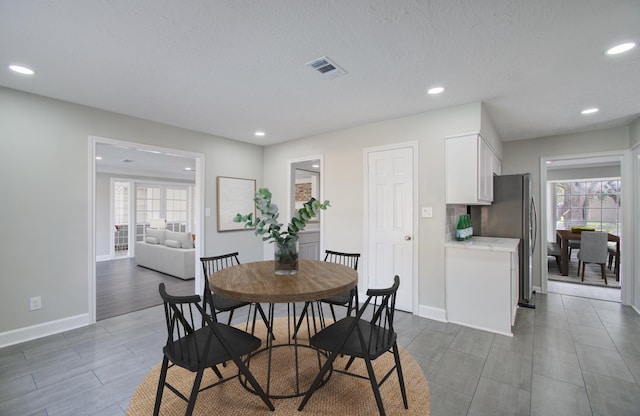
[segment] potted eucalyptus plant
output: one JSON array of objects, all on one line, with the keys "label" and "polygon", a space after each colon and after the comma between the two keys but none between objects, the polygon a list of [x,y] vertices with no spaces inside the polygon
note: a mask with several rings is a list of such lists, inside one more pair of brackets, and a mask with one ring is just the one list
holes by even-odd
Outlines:
[{"label": "potted eucalyptus plant", "polygon": [[326,210],[330,205],[328,199],[322,203],[313,198],[304,203],[302,207],[295,213],[287,227],[283,230],[283,224],[279,223],[279,210],[277,205],[272,203],[272,193],[266,188],[261,188],[255,195],[254,201],[256,208],[261,214],[254,218],[253,213],[243,215],[239,213],[233,218],[234,222],[244,222],[246,227],[255,227],[255,235],[261,236],[263,241],[274,243],[275,273],[282,275],[296,274],[298,269],[298,233],[304,229],[308,222],[319,214],[320,210]]}]

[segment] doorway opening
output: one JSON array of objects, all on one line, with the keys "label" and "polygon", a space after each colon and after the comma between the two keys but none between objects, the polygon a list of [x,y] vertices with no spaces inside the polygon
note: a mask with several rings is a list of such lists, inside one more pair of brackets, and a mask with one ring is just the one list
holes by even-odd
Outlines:
[{"label": "doorway opening", "polygon": [[[289,167],[289,201],[288,205],[289,213],[288,217],[291,218],[296,211],[300,209],[305,202],[309,201],[312,197],[322,202],[323,190],[323,179],[322,175],[323,163],[322,155],[317,155],[298,159],[293,159],[288,161]],[[315,260],[321,260],[322,256],[322,211],[317,218],[313,218],[307,225],[303,231],[299,233],[299,253],[300,259]]]},{"label": "doorway opening", "polygon": [[[541,291],[616,302],[622,302],[623,296],[624,267],[620,267],[616,270],[615,263],[623,260],[613,244],[607,249],[608,259],[605,265],[607,277],[607,284],[605,284],[600,266],[596,264],[586,264],[583,279],[577,255],[580,249],[580,240],[562,240],[560,230],[571,230],[573,226],[595,231],[605,231],[615,238],[623,239],[626,215],[624,208],[626,204],[623,184],[624,172],[623,168],[624,152],[609,152],[587,155],[572,155],[554,158],[542,158],[541,163],[541,195],[543,199],[542,212],[542,232],[546,239],[546,253],[542,249],[541,266]],[[568,247],[568,258],[561,250],[562,243]],[[621,241],[620,248],[625,245]]]},{"label": "doorway opening", "polygon": [[[157,287],[160,281],[179,287],[177,293],[187,295],[201,292],[202,278],[198,260],[202,251],[202,239],[195,239],[195,279],[186,281],[135,265],[135,243],[144,239],[145,223],[161,216],[171,231],[191,232],[195,236],[203,236],[202,188],[204,181],[204,155],[196,153],[89,136],[91,180],[89,192],[91,204],[89,217],[91,234],[89,244],[89,306],[91,321],[117,315],[152,306],[157,299]],[[159,189],[157,198],[146,198],[139,192],[148,188]],[[113,292],[114,287],[123,289],[110,298],[104,294]],[[152,300],[148,295],[155,293]],[[124,283],[115,278],[125,279]]]}]

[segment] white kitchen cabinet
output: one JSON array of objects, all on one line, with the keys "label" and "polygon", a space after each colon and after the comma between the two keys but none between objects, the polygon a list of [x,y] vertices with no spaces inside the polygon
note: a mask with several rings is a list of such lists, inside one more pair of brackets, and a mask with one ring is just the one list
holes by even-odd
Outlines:
[{"label": "white kitchen cabinet", "polygon": [[512,337],[511,328],[515,321],[518,304],[518,285],[519,281],[518,252],[519,239],[474,236],[470,241],[462,242],[452,241],[445,243],[446,259],[446,303],[447,321]]},{"label": "white kitchen cabinet", "polygon": [[493,180],[495,155],[487,143],[479,133],[472,133],[464,135],[445,137],[445,164],[446,204],[485,205],[489,205],[493,200]]},{"label": "white kitchen cabinet", "polygon": [[501,162],[499,158],[493,152],[492,154],[492,172],[494,176],[500,176],[501,174]]}]

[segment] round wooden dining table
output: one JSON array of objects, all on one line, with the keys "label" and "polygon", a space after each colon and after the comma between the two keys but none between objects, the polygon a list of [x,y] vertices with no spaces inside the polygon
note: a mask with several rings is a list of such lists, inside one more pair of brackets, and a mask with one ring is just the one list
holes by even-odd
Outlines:
[{"label": "round wooden dining table", "polygon": [[[274,261],[264,261],[241,264],[219,270],[209,277],[210,288],[213,292],[232,299],[254,303],[269,303],[268,319],[269,325],[266,338],[266,347],[254,353],[252,357],[268,352],[265,393],[272,398],[290,398],[305,395],[314,379],[304,383],[300,378],[301,373],[309,374],[309,365],[319,366],[315,373],[320,370],[321,353],[314,350],[314,359],[304,358],[299,346],[308,352],[311,346],[298,343],[298,337],[289,335],[286,340],[279,339],[278,343],[274,343],[274,303],[286,303],[293,306],[293,317],[289,316],[291,308],[287,307],[288,315],[287,321],[295,325],[296,319],[295,302],[303,302],[313,310],[313,302],[348,291],[357,286],[358,274],[353,268],[335,263],[311,260],[300,260],[297,275],[276,275]],[[285,371],[288,369],[272,368],[272,355],[276,349],[290,355],[288,362],[294,362],[295,371]],[[272,380],[281,380],[291,377],[286,391],[272,391]],[[271,371],[286,370],[274,376]],[[245,388],[252,391],[246,382],[241,381]],[[307,324],[309,331],[316,326]],[[330,373],[323,383],[331,377]],[[311,319],[315,323],[315,316]]]},{"label": "round wooden dining table", "polygon": [[329,262],[310,260],[300,260],[298,273],[294,275],[275,275],[274,261],[265,261],[245,263],[220,270],[209,277],[210,286],[213,292],[235,300],[265,303],[283,303],[315,301],[336,295],[354,288],[357,284],[358,274],[353,268],[339,264]]}]

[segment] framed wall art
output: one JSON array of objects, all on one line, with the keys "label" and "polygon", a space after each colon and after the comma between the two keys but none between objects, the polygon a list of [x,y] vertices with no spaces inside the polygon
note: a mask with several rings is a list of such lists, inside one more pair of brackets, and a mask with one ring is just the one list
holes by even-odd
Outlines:
[{"label": "framed wall art", "polygon": [[217,179],[217,193],[218,231],[229,231],[249,229],[242,223],[233,222],[233,218],[239,213],[243,215],[253,212],[255,216],[255,206],[254,199],[256,191],[256,180],[218,176]]}]

